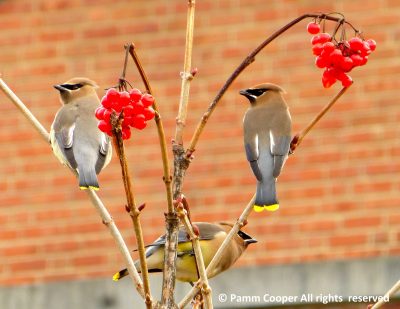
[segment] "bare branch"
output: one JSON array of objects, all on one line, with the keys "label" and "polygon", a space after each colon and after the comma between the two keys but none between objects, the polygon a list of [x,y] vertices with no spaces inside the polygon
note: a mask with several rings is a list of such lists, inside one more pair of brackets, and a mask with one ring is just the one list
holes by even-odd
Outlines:
[{"label": "bare branch", "polygon": [[[184,62],[184,67],[182,75],[181,94],[175,136],[175,140],[173,145],[174,163],[173,190],[173,198],[176,199],[182,194],[182,185],[185,172],[189,164],[183,146],[183,132],[186,119],[188,101],[189,97],[190,81],[193,76],[191,72],[191,64],[194,26],[195,0],[188,0],[187,26],[186,31],[186,42]],[[164,308],[176,308],[174,297],[176,274],[176,260],[178,240],[179,224],[179,220],[175,210],[171,209],[166,215],[166,234],[165,251],[163,275],[162,297],[161,301]]]},{"label": "bare branch", "polygon": [[130,254],[130,252],[125,243],[115,223],[104,205],[101,200],[96,193],[96,192],[90,189],[86,191],[95,207],[102,219],[104,224],[106,225],[115,241],[119,250],[125,261],[125,263],[129,272],[129,275],[134,283],[137,290],[140,295],[145,299],[145,292],[144,294],[142,279],[138,273]]},{"label": "bare branch", "polygon": [[[156,111],[155,118],[159,139],[161,151],[163,166],[163,179],[166,188],[168,208],[168,212],[173,212],[172,185],[172,178],[170,172],[169,160],[167,151],[166,140],[165,134],[161,117],[159,111],[158,106],[155,99],[152,107]],[[148,93],[154,96],[153,92],[150,85],[149,81],[144,70],[142,66],[139,58],[136,52],[134,44],[130,43],[126,48],[128,48],[131,55],[141,76],[143,82]]]},{"label": "bare branch", "polygon": [[[93,190],[87,190],[87,193],[96,209],[100,215],[104,224],[106,225],[115,241],[124,259],[135,287],[141,296],[145,297],[142,281],[136,269],[128,248],[127,247],[115,223],[99,197]],[[30,111],[18,97],[13,92],[0,77],[0,87],[2,90],[26,117],[28,120],[41,135],[47,144],[49,141],[49,134],[47,131]]]},{"label": "bare branch", "polygon": [[151,309],[152,307],[152,302],[148,271],[146,259],[144,240],[139,216],[140,212],[137,206],[134,198],[132,180],[129,173],[128,163],[126,158],[124,145],[122,137],[122,132],[121,123],[123,119],[123,113],[121,113],[119,117],[113,112],[111,116],[111,121],[113,128],[113,141],[115,149],[121,165],[122,175],[127,201],[127,210],[131,218],[133,224],[138,250],[144,289],[146,308]]},{"label": "bare branch", "polygon": [[195,0],[188,0],[187,24],[186,33],[186,40],[185,53],[183,73],[182,71],[181,74],[182,82],[181,87],[181,91],[179,107],[175,137],[175,142],[179,144],[183,144],[183,133],[185,125],[187,114],[187,109],[189,97],[190,83],[193,78],[191,71],[192,54],[193,46],[194,19],[195,11]]},{"label": "bare branch", "polygon": [[307,127],[294,137],[291,143],[290,148],[292,154],[295,150],[300,144],[304,138],[320,120],[330,109],[347,90],[350,87],[343,87],[335,97],[321,110],[318,114],[307,126]]},{"label": "bare branch", "polygon": [[200,245],[200,241],[198,235],[196,235],[194,231],[190,219],[189,221],[188,213],[183,207],[182,203],[179,203],[177,209],[179,217],[183,223],[192,242],[192,246],[194,251],[195,259],[201,283],[201,289],[205,302],[206,308],[213,309],[212,298],[212,291],[209,285],[207,276],[203,257]]},{"label": "bare branch", "polygon": [[[221,245],[217,252],[208,266],[206,270],[208,275],[213,271],[220,261],[223,254],[228,247],[229,243],[231,242],[233,238],[238,232],[243,225],[253,208],[254,203],[255,199],[255,195],[254,195],[243,211],[241,215],[237,221],[228,234],[224,241]],[[201,287],[201,283],[198,281],[187,294],[178,305],[179,308],[184,308],[193,298],[198,292],[200,287]]]},{"label": "bare branch", "polygon": [[372,306],[367,308],[371,309],[377,309],[381,307],[385,304],[386,304],[385,299],[387,299],[391,297],[397,293],[400,289],[400,280],[396,282],[393,287],[391,287],[389,291],[385,294],[383,298]]}]

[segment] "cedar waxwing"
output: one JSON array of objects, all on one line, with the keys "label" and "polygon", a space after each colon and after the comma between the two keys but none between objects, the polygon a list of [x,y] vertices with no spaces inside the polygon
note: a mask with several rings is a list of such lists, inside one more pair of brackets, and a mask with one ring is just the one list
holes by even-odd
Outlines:
[{"label": "cedar waxwing", "polygon": [[[215,224],[202,222],[192,223],[197,226],[199,230],[200,245],[204,260],[205,267],[207,267],[211,261],[233,225],[229,223],[221,223]],[[194,282],[198,280],[197,270],[191,241],[189,240],[184,225],[179,228],[176,268],[176,279],[185,282]],[[228,248],[223,255],[219,263],[212,273],[207,278],[211,278],[226,270],[232,266],[245,250],[249,244],[258,242],[254,239],[240,230],[232,240]],[[165,235],[163,235],[152,244],[146,247],[146,257],[149,273],[162,272],[164,263],[164,255]],[[128,274],[128,270],[124,269],[114,275],[112,280],[117,281]],[[135,265],[140,273],[140,262],[136,260]]]},{"label": "cedar waxwing", "polygon": [[95,90],[97,86],[95,82],[87,78],[82,78],[76,77],[62,84],[53,86],[59,91],[62,105],[56,115],[50,131],[50,139],[54,154],[62,163],[78,173],[79,181],[79,186],[82,190],[90,188],[98,190],[99,186],[97,178],[97,174],[108,164],[111,159],[112,151],[112,146],[108,137],[98,129],[95,114],[95,109],[101,104]]},{"label": "cedar waxwing", "polygon": [[257,189],[254,210],[259,212],[265,209],[273,212],[279,208],[279,204],[276,194],[276,181],[288,156],[291,140],[291,117],[286,103],[281,94],[286,92],[280,87],[269,83],[264,83],[245,90],[241,90],[240,94],[248,98],[252,106],[246,111],[243,122],[244,130],[244,143],[247,159],[257,180]]}]

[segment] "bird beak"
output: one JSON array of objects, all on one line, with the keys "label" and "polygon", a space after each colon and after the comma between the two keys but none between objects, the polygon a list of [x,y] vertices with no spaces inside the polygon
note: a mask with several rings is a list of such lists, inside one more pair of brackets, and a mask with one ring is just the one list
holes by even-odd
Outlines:
[{"label": "bird beak", "polygon": [[240,90],[239,92],[241,95],[248,96],[249,94],[247,91],[247,89],[242,89],[244,90]]},{"label": "bird beak", "polygon": [[67,91],[69,90],[65,88],[61,85],[54,85],[53,87],[59,91],[62,92]]},{"label": "bird beak", "polygon": [[255,243],[259,242],[255,239],[247,239],[243,241],[247,244]]},{"label": "bird beak", "polygon": [[256,97],[248,92],[247,89],[242,89],[244,90],[240,90],[239,93],[249,99],[249,100],[252,104],[256,99]]}]

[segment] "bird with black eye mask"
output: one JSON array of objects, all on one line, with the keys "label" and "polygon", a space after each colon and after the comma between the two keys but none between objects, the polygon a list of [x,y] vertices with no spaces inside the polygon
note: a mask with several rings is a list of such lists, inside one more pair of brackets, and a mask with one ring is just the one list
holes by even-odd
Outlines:
[{"label": "bird with black eye mask", "polygon": [[59,91],[61,102],[63,105],[59,110],[56,115],[50,131],[50,139],[54,154],[65,165],[78,174],[79,180],[79,187],[82,189],[90,189],[98,190],[99,186],[97,178],[97,174],[110,162],[112,153],[112,146],[108,137],[98,129],[95,114],[95,110],[100,104],[96,91],[97,86],[95,82],[87,78],[82,78],[78,77],[69,80],[65,83],[53,86]]},{"label": "bird with black eye mask", "polygon": [[251,104],[250,108],[246,111],[243,122],[244,132],[244,142],[246,155],[257,181],[256,197],[255,199],[254,210],[259,212],[265,209],[269,211],[276,211],[279,207],[276,190],[276,181],[288,156],[291,139],[291,118],[288,107],[282,95],[285,91],[280,87],[270,83],[265,83],[240,91],[240,94],[248,98]]}]

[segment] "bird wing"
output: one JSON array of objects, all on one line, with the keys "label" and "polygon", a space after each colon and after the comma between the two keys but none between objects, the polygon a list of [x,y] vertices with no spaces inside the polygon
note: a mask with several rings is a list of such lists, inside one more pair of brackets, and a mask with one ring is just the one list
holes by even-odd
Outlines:
[{"label": "bird wing", "polygon": [[[198,222],[200,223],[195,223],[200,231],[199,240],[209,240],[213,239],[218,232],[225,231],[220,225],[203,222]],[[165,245],[166,240],[166,236],[163,235],[157,239],[151,244],[145,247],[147,248],[146,253],[146,257],[151,255],[160,247]],[[185,229],[182,225],[179,230],[178,237],[178,244],[180,245],[191,242]],[[183,251],[192,251],[192,247],[190,243],[188,250]],[[185,248],[183,245],[181,248]]]},{"label": "bird wing", "polygon": [[73,149],[73,142],[74,136],[75,122],[77,115],[77,111],[74,109],[70,109],[62,108],[57,114],[54,122],[52,126],[52,129],[54,133],[54,140],[52,144],[56,149],[55,153],[62,162],[73,169],[77,169],[77,164],[74,156]]},{"label": "bird wing", "polygon": [[286,108],[285,112],[280,113],[275,116],[272,124],[270,133],[271,143],[271,153],[274,157],[274,166],[273,175],[275,178],[279,176],[285,162],[287,158],[290,147],[291,139],[291,118],[288,110]]},{"label": "bird wing", "polygon": [[256,123],[255,123],[250,114],[253,110],[249,110],[245,115],[243,122],[244,134],[244,142],[246,157],[249,162],[254,174],[258,181],[262,181],[262,175],[257,162],[259,156],[258,143],[258,139]]},{"label": "bird wing", "polygon": [[99,156],[97,160],[95,170],[96,168],[96,173],[99,174],[102,169],[108,164],[111,158],[111,154],[112,148],[110,144],[110,138],[103,133],[102,132],[101,138],[101,142],[100,146],[99,151],[101,155]]}]

